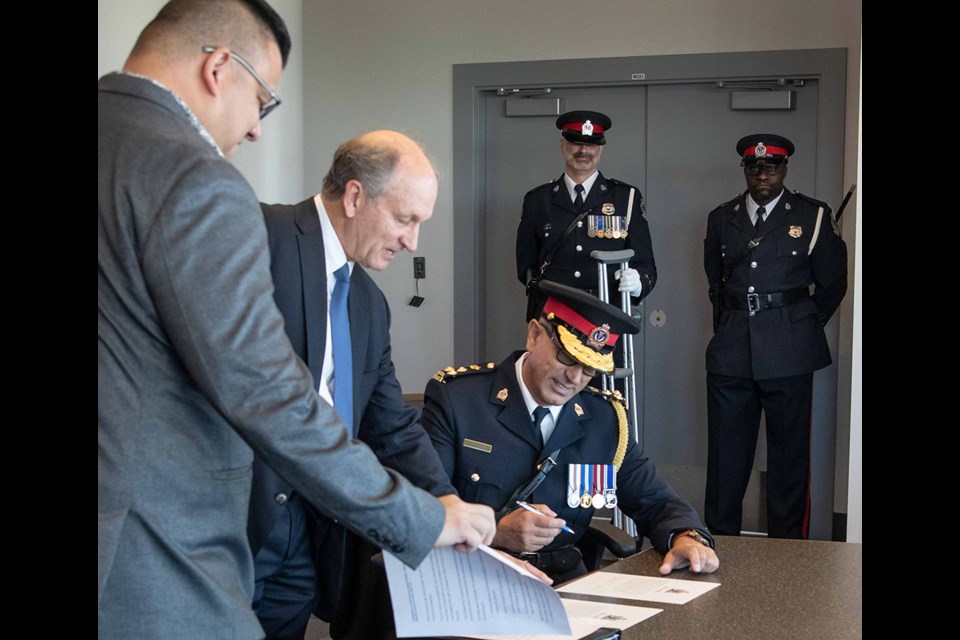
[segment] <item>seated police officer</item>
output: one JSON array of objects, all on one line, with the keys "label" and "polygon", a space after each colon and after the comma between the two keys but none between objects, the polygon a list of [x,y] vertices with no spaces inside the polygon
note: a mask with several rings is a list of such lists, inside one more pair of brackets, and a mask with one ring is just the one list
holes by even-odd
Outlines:
[{"label": "seated police officer", "polygon": [[[638,332],[639,321],[582,291],[544,280],[539,284],[543,310],[528,323],[526,352],[517,351],[500,364],[443,369],[426,386],[423,423],[460,498],[489,505],[498,511],[498,529],[493,545],[531,562],[560,584],[587,572],[576,544],[585,533],[597,508],[619,506],[664,556],[661,573],[688,566],[695,572],[714,572],[720,564],[710,536],[695,510],[676,494],[629,438],[625,411],[619,394],[584,388],[596,374],[613,371],[613,349],[621,334]],[[540,513],[517,506],[522,501]]]}]

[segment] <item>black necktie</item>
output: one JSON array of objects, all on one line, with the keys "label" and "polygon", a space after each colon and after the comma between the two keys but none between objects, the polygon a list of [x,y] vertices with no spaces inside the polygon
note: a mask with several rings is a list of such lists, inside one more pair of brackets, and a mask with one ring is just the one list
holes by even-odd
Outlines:
[{"label": "black necktie", "polygon": [[755,224],[755,235],[759,235],[761,231],[764,224],[764,217],[766,210],[764,206],[760,206],[757,211],[757,218]]},{"label": "black necktie", "polygon": [[542,421],[549,412],[549,408],[542,406],[538,406],[533,413],[533,423],[536,436],[540,444],[541,450],[544,444],[543,435],[541,428]]},{"label": "black necktie", "polygon": [[576,197],[574,203],[574,208],[578,214],[582,209],[584,204],[584,199],[583,195],[585,190],[582,184],[576,184],[575,187]]}]

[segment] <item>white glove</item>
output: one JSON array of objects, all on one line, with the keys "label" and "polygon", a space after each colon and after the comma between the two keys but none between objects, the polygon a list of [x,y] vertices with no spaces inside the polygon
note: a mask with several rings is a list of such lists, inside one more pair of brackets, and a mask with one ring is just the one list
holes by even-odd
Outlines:
[{"label": "white glove", "polygon": [[615,277],[619,282],[618,290],[621,292],[628,292],[631,296],[635,297],[639,296],[642,290],[642,282],[638,271],[632,268],[628,268],[624,270],[617,270]]}]

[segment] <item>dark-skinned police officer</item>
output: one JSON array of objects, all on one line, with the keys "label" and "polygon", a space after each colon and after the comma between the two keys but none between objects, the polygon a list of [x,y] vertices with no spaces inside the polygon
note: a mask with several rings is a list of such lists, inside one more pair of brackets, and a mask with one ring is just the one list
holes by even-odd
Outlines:
[{"label": "dark-skinned police officer", "polygon": [[823,327],[840,304],[847,287],[846,249],[829,206],[824,203],[784,188],[788,159],[796,151],[792,142],[776,134],[757,134],[744,137],[736,144],[748,191],[710,212],[704,246],[704,265],[715,307],[716,331],[706,350],[708,401],[708,467],[705,514],[707,524],[713,534],[738,535],[741,529],[742,503],[753,465],[761,413],[766,415],[768,467],[767,478],[767,523],[770,537],[807,538],[809,521],[810,439],[813,372],[832,363]]},{"label": "dark-skinned police officer", "polygon": [[[640,191],[631,185],[603,176],[597,169],[606,141],[606,133],[612,126],[611,118],[599,112],[579,110],[562,114],[555,123],[561,132],[560,149],[565,164],[564,175],[551,182],[540,186],[526,193],[516,239],[517,274],[521,283],[526,284],[532,279],[547,279],[596,294],[598,283],[597,263],[589,256],[593,250],[614,251],[632,248],[636,254],[623,274],[613,265],[608,276],[611,283],[610,300],[619,306],[619,291],[629,291],[635,304],[654,288],[657,275],[650,234]],[[526,319],[531,319],[537,300],[531,298]],[[528,296],[537,296],[536,285],[528,287]]]}]

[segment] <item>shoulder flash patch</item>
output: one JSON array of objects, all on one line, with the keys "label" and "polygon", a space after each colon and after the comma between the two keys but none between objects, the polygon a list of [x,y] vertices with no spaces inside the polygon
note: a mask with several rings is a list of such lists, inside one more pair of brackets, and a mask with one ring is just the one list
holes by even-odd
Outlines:
[{"label": "shoulder flash patch", "polygon": [[438,382],[445,383],[449,380],[458,377],[462,377],[466,375],[493,371],[496,366],[492,361],[482,365],[478,364],[473,364],[465,366],[461,366],[456,368],[449,366],[438,371],[432,378]]}]

